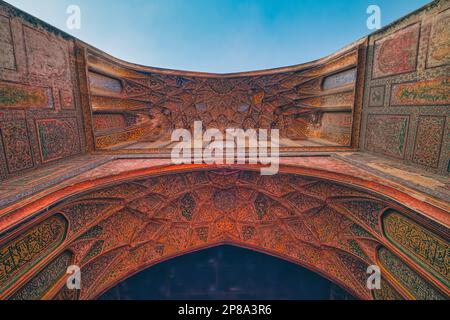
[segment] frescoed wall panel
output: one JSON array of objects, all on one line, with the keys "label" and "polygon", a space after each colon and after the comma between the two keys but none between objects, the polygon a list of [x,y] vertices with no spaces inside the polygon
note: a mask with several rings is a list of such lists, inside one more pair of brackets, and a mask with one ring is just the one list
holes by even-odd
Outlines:
[{"label": "frescoed wall panel", "polygon": [[432,270],[448,287],[450,283],[450,246],[448,241],[428,230],[394,210],[390,210],[383,217],[383,226],[385,235],[397,246],[411,256],[426,265],[427,269]]},{"label": "frescoed wall panel", "polygon": [[57,257],[54,261],[50,262],[47,266],[16,292],[8,299],[13,300],[38,300],[43,298],[44,294],[54,286],[59,280],[65,276],[72,259],[72,253],[67,251]]},{"label": "frescoed wall panel", "polygon": [[431,33],[429,42],[428,53],[427,67],[431,68],[450,64],[450,44],[448,39],[450,39],[450,31],[449,27],[450,21],[450,10],[448,9],[435,16],[431,29]]},{"label": "frescoed wall panel", "polygon": [[4,82],[0,82],[0,108],[4,108],[31,109],[46,109],[53,107],[53,94],[50,88],[39,87],[29,86],[24,86],[19,84]]},{"label": "frescoed wall panel", "polygon": [[409,116],[385,115],[369,115],[366,130],[366,148],[371,151],[397,158],[403,159],[405,152],[407,140],[407,136],[409,125]]},{"label": "frescoed wall panel", "polygon": [[34,164],[30,144],[27,126],[25,121],[12,121],[8,122],[0,122],[0,129],[8,172],[11,174],[22,171],[22,170],[32,168]]},{"label": "frescoed wall panel", "polygon": [[438,168],[443,143],[446,118],[441,116],[426,116],[424,115],[419,117],[417,128],[413,157],[413,162],[433,168]]},{"label": "frescoed wall panel", "polygon": [[79,139],[70,140],[68,137],[78,137],[79,135],[78,127],[76,118],[60,118],[56,119],[44,119],[36,121],[36,125],[38,134],[41,157],[43,163],[60,159],[81,153],[80,143]]},{"label": "frescoed wall panel", "polygon": [[391,102],[391,106],[402,106],[409,105],[413,106],[430,105],[450,105],[450,77],[444,77],[446,78],[433,79],[408,83],[396,84],[392,86]]},{"label": "frescoed wall panel", "polygon": [[420,31],[420,24],[415,24],[405,28],[396,32],[391,35],[376,41],[375,46],[373,74],[373,78],[378,78],[416,71],[418,46]]},{"label": "frescoed wall panel", "polygon": [[386,248],[383,247],[378,250],[378,257],[381,264],[387,271],[399,281],[402,286],[418,300],[445,300],[446,298],[443,294],[425,280],[400,259]]},{"label": "frescoed wall panel", "polygon": [[[396,168],[401,169],[403,165],[410,165],[430,174],[444,176],[449,174],[448,167],[450,160],[450,93],[449,64],[450,58],[448,21],[450,16],[450,2],[438,0],[429,5],[426,9],[413,13],[369,36],[369,50],[368,50],[362,126],[362,149],[385,159],[390,163],[397,160]],[[378,124],[384,127],[388,126],[387,122],[409,116],[409,130],[405,131],[405,136],[399,139],[398,132],[383,132],[375,127],[376,119],[387,121]]]}]

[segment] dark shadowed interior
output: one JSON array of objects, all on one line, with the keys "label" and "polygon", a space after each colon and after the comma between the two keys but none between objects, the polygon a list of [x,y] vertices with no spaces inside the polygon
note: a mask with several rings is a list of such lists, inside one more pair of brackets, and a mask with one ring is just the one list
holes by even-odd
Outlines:
[{"label": "dark shadowed interior", "polygon": [[341,300],[354,299],[350,294],[328,280],[315,273],[300,266],[281,259],[257,252],[232,246],[220,246],[178,257],[149,268],[127,279],[105,293],[100,299],[105,300],[167,300],[171,299],[180,300],[200,299],[211,300],[231,300],[235,299],[258,300],[270,299],[281,300],[326,300],[330,299]]}]

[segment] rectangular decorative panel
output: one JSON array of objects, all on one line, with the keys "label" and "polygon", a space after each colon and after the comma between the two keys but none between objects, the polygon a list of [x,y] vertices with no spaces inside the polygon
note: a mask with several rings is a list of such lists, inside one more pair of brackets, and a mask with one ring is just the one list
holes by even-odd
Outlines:
[{"label": "rectangular decorative panel", "polygon": [[71,156],[80,153],[80,142],[77,122],[76,118],[62,118],[60,119],[51,119],[37,120],[36,123],[42,162],[47,162]]},{"label": "rectangular decorative panel", "polygon": [[10,19],[4,16],[0,15],[0,68],[15,69],[15,57],[13,41],[10,22]]},{"label": "rectangular decorative panel", "polygon": [[357,69],[353,67],[353,69],[348,70],[329,76],[324,79],[323,85],[323,89],[326,90],[333,89],[345,86],[350,85],[356,82]]},{"label": "rectangular decorative panel", "polygon": [[438,15],[435,21],[432,26],[429,45],[428,50],[428,55],[427,66],[428,68],[449,64],[450,62],[450,8],[444,12]]},{"label": "rectangular decorative panel", "polygon": [[9,173],[15,173],[33,167],[33,162],[26,123],[23,121],[17,120],[19,121],[5,122],[0,123],[0,130],[8,169]]},{"label": "rectangular decorative panel", "polygon": [[439,116],[421,116],[419,119],[415,140],[415,144],[413,156],[413,162],[430,167],[438,167],[442,144],[444,130],[446,118],[445,117]]},{"label": "rectangular decorative panel", "polygon": [[67,222],[62,215],[55,215],[23,232],[18,237],[7,243],[0,246],[0,292],[7,288],[16,278],[24,273],[28,270],[40,260],[54,250],[64,240],[67,228]]},{"label": "rectangular decorative panel", "polygon": [[99,92],[103,92],[103,91],[115,93],[120,93],[122,90],[122,85],[120,81],[116,79],[109,77],[93,72],[89,72],[89,81],[91,88],[91,89],[94,93],[98,91]]},{"label": "rectangular decorative panel", "polygon": [[450,104],[450,77],[443,77],[436,79],[432,79],[424,81],[420,81],[393,85],[391,96],[391,105],[394,106],[425,105],[445,105]]},{"label": "rectangular decorative panel", "polygon": [[73,258],[73,254],[69,251],[65,251],[49,264],[9,298],[11,300],[27,301],[30,300],[40,300],[62,277],[66,275],[67,270]]},{"label": "rectangular decorative panel", "polygon": [[378,78],[411,72],[416,70],[419,39],[420,28],[420,24],[415,24],[404,29],[398,31],[390,35],[375,42],[375,49],[373,69],[373,78]]},{"label": "rectangular decorative panel", "polygon": [[52,92],[50,88],[23,85],[5,82],[0,82],[0,108],[12,108],[33,109],[37,109],[52,108],[53,104]]},{"label": "rectangular decorative panel", "polygon": [[408,116],[387,115],[369,115],[368,117],[366,135],[366,148],[372,152],[381,153],[385,155],[397,158],[404,158],[407,136],[408,132],[409,118]]},{"label": "rectangular decorative panel", "polygon": [[121,114],[97,114],[99,115],[94,115],[94,126],[95,130],[100,131],[105,131],[109,130],[122,129],[126,127],[127,123],[125,115]]},{"label": "rectangular decorative panel", "polygon": [[23,26],[27,59],[28,69],[31,74],[43,76],[50,76],[60,78],[66,80],[70,79],[69,60],[69,52],[67,44],[61,40],[45,33],[26,26]]},{"label": "rectangular decorative panel", "polygon": [[376,86],[378,87],[374,87],[370,88],[369,103],[369,107],[380,107],[384,106],[385,90],[385,86]]},{"label": "rectangular decorative panel", "polygon": [[408,254],[414,258],[418,259],[429,268],[433,270],[443,282],[450,283],[450,247],[449,242],[445,240],[395,211],[392,211],[383,217],[383,223],[384,231],[389,240],[399,247]]},{"label": "rectangular decorative panel", "polygon": [[308,106],[325,108],[346,107],[352,107],[354,103],[354,91],[349,91],[349,92],[333,94],[314,98],[309,98],[300,101]]},{"label": "rectangular decorative panel", "polygon": [[73,92],[70,90],[60,90],[60,101],[62,109],[73,109],[75,108],[74,103],[74,99]]},{"label": "rectangular decorative panel", "polygon": [[348,128],[351,128],[352,124],[352,115],[345,113],[333,113],[332,116],[329,114],[324,114],[322,121],[325,124],[323,130],[317,130],[313,127],[309,128],[309,132],[311,135],[313,137],[326,140],[331,141],[337,144],[348,145],[350,142],[350,137]]}]

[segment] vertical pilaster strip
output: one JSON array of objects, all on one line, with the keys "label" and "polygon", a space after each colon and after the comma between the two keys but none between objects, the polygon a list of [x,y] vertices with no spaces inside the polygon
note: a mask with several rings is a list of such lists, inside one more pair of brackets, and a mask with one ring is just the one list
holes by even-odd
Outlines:
[{"label": "vertical pilaster strip", "polygon": [[80,88],[80,96],[83,118],[83,124],[85,133],[86,145],[86,153],[93,153],[95,149],[93,130],[93,125],[91,107],[90,94],[88,80],[87,54],[87,50],[85,45],[79,40],[75,40],[75,51],[79,90]]}]

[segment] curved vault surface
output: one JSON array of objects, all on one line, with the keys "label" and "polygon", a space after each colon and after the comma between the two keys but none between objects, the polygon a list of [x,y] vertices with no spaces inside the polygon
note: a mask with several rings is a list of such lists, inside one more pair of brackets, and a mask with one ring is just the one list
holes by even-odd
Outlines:
[{"label": "curved vault surface", "polygon": [[[437,240],[444,239],[446,231],[436,224],[387,198],[362,189],[315,177],[291,174],[263,177],[253,170],[205,169],[194,172],[184,172],[143,176],[103,186],[97,183],[97,190],[78,193],[62,201],[51,210],[39,215],[40,223],[28,229],[30,234],[46,226],[54,239],[61,234],[64,240],[57,242],[57,248],[42,261],[30,260],[22,268],[33,267],[39,271],[18,290],[12,276],[3,280],[3,286],[14,285],[2,293],[12,299],[33,299],[42,297],[91,299],[98,297],[105,291],[129,276],[160,262],[182,254],[221,244],[231,244],[259,251],[291,261],[316,272],[341,286],[356,297],[364,299],[381,298],[396,298],[443,299],[448,276],[445,261],[431,260],[414,252],[409,242],[398,233],[399,228],[414,227],[419,223],[429,225],[426,235]],[[69,264],[80,265],[83,278],[82,291],[68,291],[65,285],[65,270]],[[384,270],[382,291],[371,292],[366,287],[367,267],[374,264],[381,265]],[[430,275],[421,266],[431,267],[438,280],[429,284]],[[16,245],[16,234],[11,234],[7,246]],[[46,285],[37,290],[33,283],[38,283],[46,278]],[[440,240],[445,249],[445,241]],[[421,283],[419,288],[413,283]]]},{"label": "curved vault surface", "polygon": [[[165,70],[135,65],[118,60],[4,3],[0,2],[0,93],[0,298],[19,299],[93,299],[122,280],[148,267],[181,254],[223,244],[231,244],[259,251],[297,263],[329,279],[360,299],[441,299],[449,297],[449,166],[447,133],[449,129],[448,69],[450,53],[448,45],[449,1],[438,0],[386,28],[350,45],[329,57],[301,65],[271,70],[225,75]],[[252,165],[211,166],[203,165],[171,166],[166,156],[171,149],[170,132],[176,128],[192,129],[193,121],[202,121],[204,128],[279,129],[281,138],[281,175],[261,178]],[[65,289],[67,265],[81,265],[84,284],[80,292]],[[369,292],[365,285],[367,265],[380,265],[382,273],[382,290]]]}]

